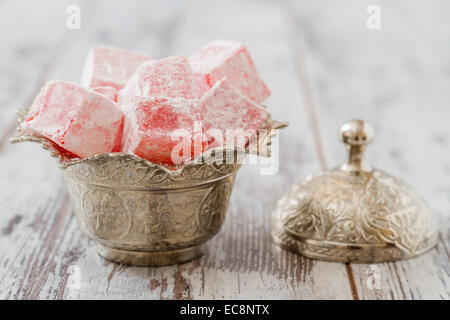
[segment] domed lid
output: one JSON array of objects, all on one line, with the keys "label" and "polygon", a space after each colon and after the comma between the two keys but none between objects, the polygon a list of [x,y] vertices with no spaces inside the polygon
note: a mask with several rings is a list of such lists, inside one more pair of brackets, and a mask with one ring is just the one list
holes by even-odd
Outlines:
[{"label": "domed lid", "polygon": [[286,249],[313,258],[343,262],[362,262],[367,263],[397,260],[416,256],[432,248],[437,242],[437,234],[428,206],[406,184],[383,172],[372,168],[366,163],[363,156],[365,148],[372,140],[374,135],[371,127],[363,121],[355,120],[347,123],[341,128],[340,137],[347,147],[349,155],[347,162],[335,169],[308,177],[303,183],[294,186],[288,194],[280,200],[274,215],[272,227],[272,236],[275,242]]}]

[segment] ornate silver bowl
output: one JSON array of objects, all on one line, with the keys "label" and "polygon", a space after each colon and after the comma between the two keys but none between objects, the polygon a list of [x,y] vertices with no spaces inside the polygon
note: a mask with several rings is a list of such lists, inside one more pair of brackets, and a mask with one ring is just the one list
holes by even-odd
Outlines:
[{"label": "ornate silver bowl", "polygon": [[238,153],[258,153],[262,145],[268,145],[275,129],[283,127],[285,123],[275,122],[269,119],[265,123],[266,134],[258,137],[256,144],[250,144],[243,150],[214,149],[203,155],[201,160],[197,159],[178,168],[168,168],[148,161],[132,154],[116,153],[101,154],[83,159],[75,158],[47,139],[27,135],[19,129],[19,135],[11,139],[12,143],[28,141],[38,142],[54,156],[58,159],[58,166],[63,172],[79,225],[82,231],[97,242],[99,255],[108,260],[119,263],[140,266],[160,266],[181,263],[201,255],[203,244],[219,232],[224,220],[236,173],[240,166],[237,162],[219,162],[211,161],[212,156],[222,151],[224,160],[231,151],[235,159],[239,158]]},{"label": "ornate silver bowl", "polygon": [[90,237],[98,241],[98,253],[107,260],[134,265],[161,265],[174,264],[193,259],[201,254],[202,244],[215,235],[220,229],[224,220],[233,184],[235,174],[239,166],[234,164],[208,165],[188,165],[174,175],[163,168],[131,155],[123,154],[103,154],[87,160],[61,166],[73,204],[80,228]]}]

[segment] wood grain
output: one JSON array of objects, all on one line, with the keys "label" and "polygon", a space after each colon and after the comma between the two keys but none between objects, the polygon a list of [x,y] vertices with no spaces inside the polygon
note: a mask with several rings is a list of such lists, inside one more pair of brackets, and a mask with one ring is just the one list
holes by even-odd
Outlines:
[{"label": "wood grain", "polygon": [[[217,298],[313,298],[318,295],[325,297],[351,298],[344,266],[313,261],[284,252],[272,246],[269,236],[270,215],[277,200],[293,182],[317,167],[311,138],[299,97],[284,33],[285,27],[281,13],[273,12],[274,4],[262,5],[257,15],[252,14],[254,4],[240,5],[237,1],[224,8],[216,8],[207,1],[197,4],[210,14],[195,10],[182,3],[172,7],[160,2],[157,13],[152,13],[151,5],[143,1],[132,6],[120,6],[120,10],[109,10],[117,4],[105,1],[96,3],[90,22],[74,40],[66,43],[64,54],[59,56],[46,74],[47,78],[60,78],[77,81],[88,47],[99,42],[145,51],[156,57],[178,54],[190,54],[204,44],[218,37],[240,39],[249,45],[261,70],[275,94],[268,103],[275,118],[296,120],[281,138],[282,165],[278,176],[261,176],[257,166],[248,166],[241,171],[236,182],[226,223],[221,233],[209,243],[206,254],[202,258],[183,265],[163,268],[130,268],[104,262],[96,255],[94,246],[79,231],[67,204],[67,195],[60,175],[45,153],[34,146],[7,146],[3,152],[5,167],[15,180],[11,193],[22,192],[21,196],[10,196],[14,199],[7,208],[12,220],[5,225],[14,224],[15,228],[1,244],[10,246],[9,252],[0,263],[5,268],[1,291],[5,298],[160,298],[164,299]],[[67,287],[69,266],[77,266],[81,271],[82,286],[78,289]],[[263,27],[256,22],[267,20],[270,16],[273,22],[265,27],[264,34],[269,34],[275,45],[253,36]],[[255,23],[241,23],[239,28],[225,29],[236,17],[236,12],[254,19]],[[16,214],[25,199],[34,203],[32,199],[40,197],[36,205],[28,207],[17,224]],[[11,268],[10,255],[24,261],[19,268]],[[33,163],[29,164],[25,153],[36,154]],[[126,29],[117,23],[119,18],[130,23]],[[215,27],[199,29],[199,23],[203,18],[203,23]],[[326,289],[332,279],[337,279],[332,290]],[[189,19],[182,13],[190,11]],[[29,240],[24,233],[35,238]],[[35,226],[36,230],[29,230],[30,226]],[[45,174],[46,179],[37,179]],[[37,177],[34,171],[41,171]],[[36,190],[44,190],[35,195]]]},{"label": "wood grain", "polygon": [[[99,43],[144,51],[156,58],[177,54],[189,55],[204,44],[215,39],[237,39],[247,44],[260,71],[273,93],[267,104],[274,118],[290,121],[290,127],[280,133],[280,167],[277,175],[261,175],[262,165],[246,165],[239,171],[223,230],[208,245],[204,257],[182,265],[159,268],[135,268],[109,263],[97,256],[94,243],[81,234],[76,224],[62,176],[46,152],[35,145],[10,145],[4,142],[13,123],[13,117],[1,118],[0,131],[4,137],[0,147],[0,203],[3,209],[0,230],[0,298],[13,299],[201,299],[327,299],[448,297],[449,249],[448,216],[445,211],[449,206],[448,158],[449,135],[443,124],[448,113],[442,103],[449,98],[445,90],[449,77],[439,70],[448,61],[438,52],[434,52],[434,66],[428,70],[426,51],[419,55],[409,55],[410,50],[422,50],[411,38],[408,46],[395,45],[395,37],[408,36],[409,19],[396,23],[394,35],[374,36],[388,53],[381,55],[361,39],[371,35],[365,29],[364,15],[366,4],[346,3],[362,14],[347,12],[336,5],[320,6],[311,1],[281,3],[274,1],[229,1],[225,2],[197,1],[132,1],[103,1],[78,2],[82,10],[82,30],[65,30],[65,2],[39,1],[33,12],[21,10],[24,2],[8,3],[8,10],[0,10],[1,27],[17,26],[7,12],[29,22],[23,38],[9,36],[5,39],[7,55],[0,59],[0,83],[19,89],[1,92],[0,101],[5,114],[12,115],[17,104],[28,104],[45,79],[79,80],[86,53],[91,45]],[[272,244],[269,235],[270,216],[279,198],[296,182],[308,175],[340,160],[343,150],[333,138],[342,121],[361,115],[371,121],[377,131],[377,140],[370,155],[372,162],[406,179],[422,192],[446,224],[439,247],[429,255],[406,262],[378,265],[381,276],[380,290],[368,289],[369,266],[348,265],[310,260],[279,249]],[[443,29],[439,35],[431,35],[431,12],[424,11],[427,16],[422,22],[433,45],[448,31]],[[8,69],[8,65],[21,61],[13,52],[22,46],[29,48],[27,64]],[[433,94],[436,113],[422,110],[422,103]],[[80,271],[81,286],[72,286],[74,271]],[[417,89],[436,76],[435,86],[427,85],[429,92]],[[397,66],[405,57],[414,61],[411,66]],[[405,111],[409,114],[409,123],[400,122]],[[355,48],[345,34],[355,35]],[[405,8],[391,5],[397,14]],[[420,169],[424,166],[430,167],[431,173]],[[45,53],[35,53],[36,45]],[[375,82],[380,77],[385,83]],[[362,20],[351,21],[356,16]]]},{"label": "wood grain", "polygon": [[450,33],[445,21],[445,9],[449,7],[448,2],[429,3],[405,1],[378,1],[382,17],[382,28],[378,30],[367,30],[365,10],[372,2],[366,1],[345,1],[339,4],[320,1],[291,2],[289,9],[298,40],[296,47],[303,51],[306,72],[310,79],[317,122],[318,140],[327,165],[334,166],[342,162],[345,155],[344,148],[335,138],[341,124],[352,118],[363,118],[374,126],[376,133],[375,143],[368,149],[368,157],[373,165],[388,171],[408,182],[428,200],[439,222],[441,232],[439,245],[431,252],[418,258],[406,261],[376,265],[352,265],[356,284],[361,299],[448,299],[450,294],[449,287],[449,190],[449,145],[450,133],[447,122],[450,116],[450,111],[448,107],[450,78],[445,70],[448,66],[448,41]]}]

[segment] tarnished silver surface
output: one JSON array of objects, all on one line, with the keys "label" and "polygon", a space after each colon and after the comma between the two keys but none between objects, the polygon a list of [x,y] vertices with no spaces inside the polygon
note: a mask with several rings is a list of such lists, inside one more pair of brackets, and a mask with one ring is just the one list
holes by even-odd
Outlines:
[{"label": "tarnished silver surface", "polygon": [[372,140],[373,131],[367,123],[357,120],[345,124],[341,131],[341,137],[349,150],[348,162],[336,169],[311,176],[299,185],[294,185],[291,191],[279,202],[273,218],[272,237],[275,243],[288,250],[313,258],[339,262],[358,262],[367,263],[389,261],[414,257],[432,248],[437,242],[437,232],[428,207],[406,184],[383,172],[372,168],[364,161],[363,153],[366,146]]},{"label": "tarnished silver surface", "polygon": [[19,129],[19,135],[11,140],[12,143],[29,141],[38,142],[54,156],[58,159],[58,165],[64,174],[67,185],[79,226],[87,235],[98,243],[98,253],[107,260],[125,264],[141,266],[159,266],[180,263],[193,259],[202,253],[202,245],[219,231],[223,223],[232,189],[235,175],[241,164],[234,162],[212,162],[220,151],[224,159],[232,152],[234,159],[238,159],[238,154],[259,152],[263,146],[270,144],[270,138],[274,133],[273,129],[284,127],[286,123],[272,121],[269,116],[266,122],[267,132],[244,150],[232,150],[216,149],[203,154],[201,158],[179,167],[170,168],[150,162],[132,154],[114,153],[102,154],[82,159],[76,158],[47,139],[27,135]]}]

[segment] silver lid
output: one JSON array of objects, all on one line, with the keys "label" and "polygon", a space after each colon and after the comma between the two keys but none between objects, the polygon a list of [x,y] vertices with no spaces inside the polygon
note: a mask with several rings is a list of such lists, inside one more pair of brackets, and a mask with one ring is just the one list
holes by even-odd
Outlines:
[{"label": "silver lid", "polygon": [[398,260],[416,256],[432,248],[437,243],[437,232],[428,207],[425,202],[412,191],[406,184],[383,172],[370,167],[364,160],[364,150],[374,137],[373,130],[365,121],[355,120],[342,125],[340,135],[342,140],[347,147],[349,156],[347,162],[335,169],[308,177],[303,183],[294,185],[290,192],[281,199],[274,214],[272,226],[272,237],[277,244],[286,249],[308,257],[339,262],[357,262],[368,263]]}]

